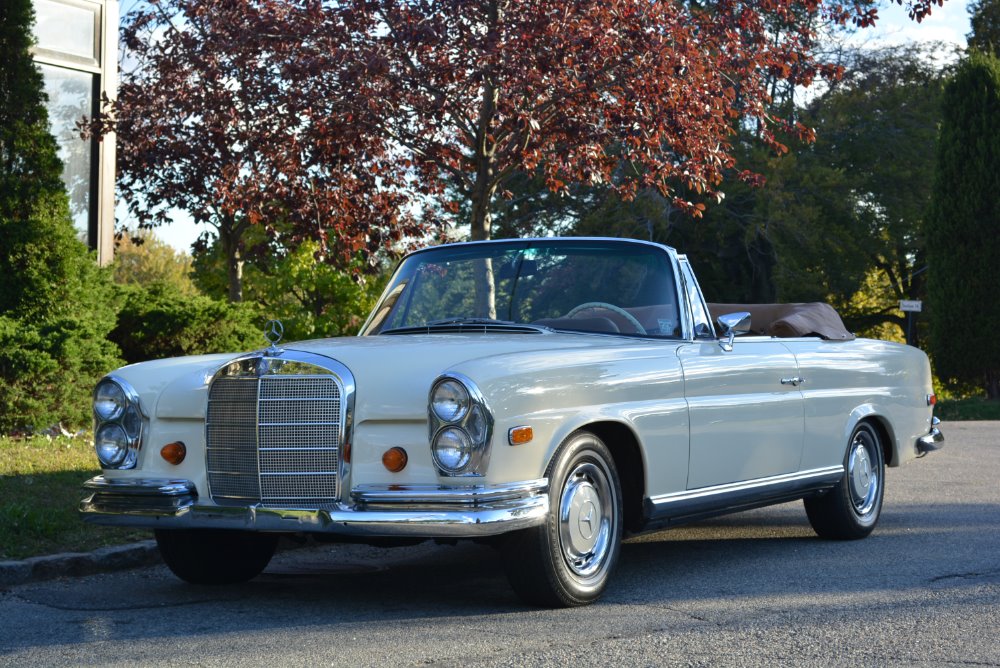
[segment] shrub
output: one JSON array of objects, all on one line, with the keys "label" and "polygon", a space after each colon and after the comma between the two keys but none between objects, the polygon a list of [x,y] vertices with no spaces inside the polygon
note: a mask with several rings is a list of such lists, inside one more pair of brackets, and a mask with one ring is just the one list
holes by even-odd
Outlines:
[{"label": "shrub", "polygon": [[120,347],[126,360],[133,363],[156,358],[252,349],[267,345],[262,335],[263,322],[252,305],[234,304],[204,296],[188,296],[169,284],[159,282],[146,286],[133,285],[120,287],[122,305],[117,325],[108,337]]}]

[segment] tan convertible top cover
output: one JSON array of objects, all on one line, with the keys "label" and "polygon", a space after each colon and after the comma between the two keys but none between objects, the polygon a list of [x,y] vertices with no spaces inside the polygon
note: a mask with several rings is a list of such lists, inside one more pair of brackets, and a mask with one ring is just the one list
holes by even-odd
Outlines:
[{"label": "tan convertible top cover", "polygon": [[829,340],[846,341],[855,339],[855,335],[847,331],[839,315],[834,308],[825,303],[808,303],[770,304],[729,304],[709,303],[708,307],[714,322],[720,315],[745,311],[751,313],[751,333],[761,335],[785,338],[808,336],[817,336]]}]

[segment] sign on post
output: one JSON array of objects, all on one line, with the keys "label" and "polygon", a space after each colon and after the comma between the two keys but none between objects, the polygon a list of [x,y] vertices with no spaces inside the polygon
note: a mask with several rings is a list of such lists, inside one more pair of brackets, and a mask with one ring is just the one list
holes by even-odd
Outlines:
[{"label": "sign on post", "polygon": [[900,300],[899,305],[900,310],[904,312],[922,312],[922,300]]}]

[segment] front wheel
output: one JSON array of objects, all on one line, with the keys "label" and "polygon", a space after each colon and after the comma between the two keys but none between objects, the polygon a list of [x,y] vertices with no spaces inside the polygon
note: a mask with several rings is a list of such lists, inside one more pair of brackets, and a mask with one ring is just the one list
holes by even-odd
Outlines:
[{"label": "front wheel", "polygon": [[821,496],[807,498],[804,502],[808,518],[813,528],[820,537],[841,540],[862,539],[871,533],[879,519],[884,493],[884,455],[882,441],[878,431],[871,423],[863,422],[856,427],[850,438],[844,464],[845,471],[843,477],[836,487]]},{"label": "front wheel", "polygon": [[550,512],[545,524],[515,533],[507,538],[503,547],[504,563],[510,583],[517,594],[527,603],[551,607],[583,606],[596,600],[604,590],[618,558],[622,531],[621,486],[613,458],[604,443],[592,433],[582,431],[574,434],[561,446],[548,469]]},{"label": "front wheel", "polygon": [[218,585],[245,582],[257,576],[269,564],[277,545],[279,535],[235,530],[178,529],[174,530],[156,530],[155,535],[158,547],[164,562],[177,577],[192,584]]}]

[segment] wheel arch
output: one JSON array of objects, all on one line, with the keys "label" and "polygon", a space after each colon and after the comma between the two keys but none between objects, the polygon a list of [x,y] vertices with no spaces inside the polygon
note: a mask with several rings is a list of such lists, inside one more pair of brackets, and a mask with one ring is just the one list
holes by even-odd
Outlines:
[{"label": "wheel arch", "polygon": [[622,488],[623,514],[624,527],[626,531],[634,532],[640,530],[644,521],[643,501],[645,494],[645,463],[638,438],[628,425],[613,421],[600,421],[582,425],[577,429],[591,432],[602,440],[612,454]]},{"label": "wheel arch", "polygon": [[844,442],[849,444],[851,436],[857,426],[863,422],[871,424],[876,429],[881,440],[884,460],[886,466],[899,466],[899,461],[895,436],[891,424],[886,416],[870,405],[866,405],[857,408],[853,411],[845,432]]}]

